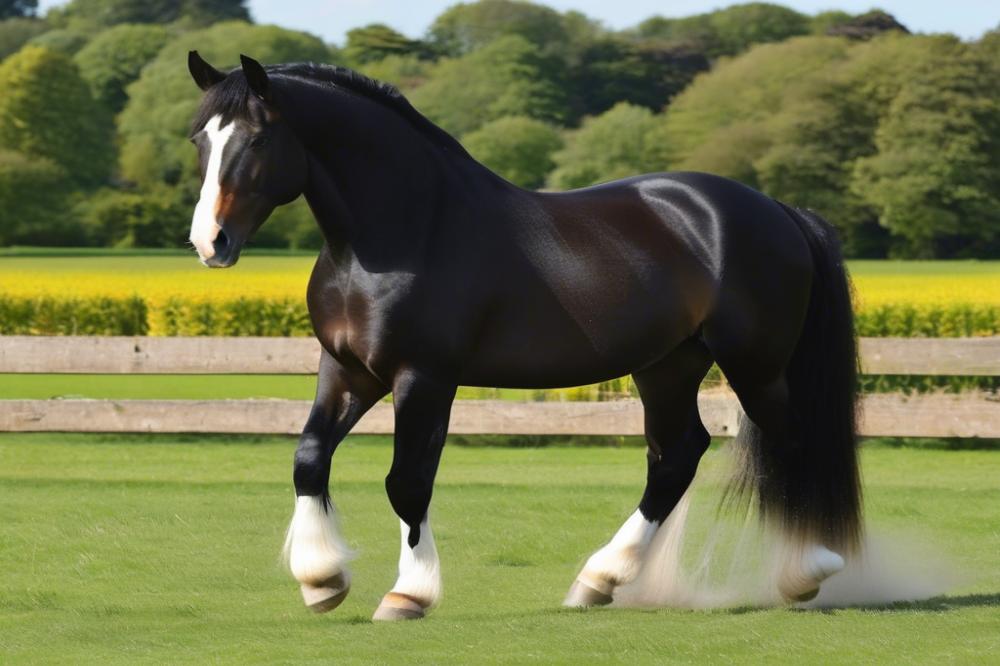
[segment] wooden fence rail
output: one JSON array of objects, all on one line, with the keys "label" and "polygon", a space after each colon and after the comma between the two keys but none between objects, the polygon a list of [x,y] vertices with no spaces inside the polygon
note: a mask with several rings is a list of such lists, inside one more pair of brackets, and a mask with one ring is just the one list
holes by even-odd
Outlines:
[{"label": "wooden fence rail", "polygon": [[[238,337],[76,337],[8,336],[0,338],[0,373],[169,374],[315,374],[321,347],[314,338]],[[863,372],[869,374],[936,375],[969,375],[992,376],[1000,375],[1000,337],[983,338],[861,338],[860,345]]]},{"label": "wooden fence rail", "polygon": [[[280,400],[0,400],[0,431],[150,432],[299,434],[312,404],[308,401]],[[455,434],[560,435],[642,435],[642,407],[634,398],[607,402],[524,402],[485,400],[458,400],[453,406],[449,430]],[[1000,402],[978,394],[905,396],[897,394],[877,394],[864,397],[859,432],[866,436],[951,437],[1000,437]],[[699,395],[699,406],[704,423],[713,436],[735,436],[741,407],[729,391],[705,391]],[[383,434],[393,432],[393,415],[390,403],[378,403],[351,431],[357,434]]]},{"label": "wooden fence rail", "polygon": [[[0,373],[189,374],[315,374],[319,352],[318,342],[307,338],[252,338],[36,337],[0,337]],[[281,400],[0,400],[0,431],[22,431],[249,433],[298,434],[306,418],[310,402]],[[456,434],[597,435],[642,435],[642,406],[633,399],[604,402],[456,401],[449,430]],[[876,394],[863,398],[860,431],[866,436],[1000,437],[1000,399],[983,393],[937,394],[918,395]],[[861,339],[862,368],[867,374],[1000,375],[1000,337],[969,339]],[[703,391],[698,400],[703,419],[712,435],[729,436],[736,434],[740,409],[734,395],[726,389]],[[352,431],[361,434],[392,433],[393,422],[391,404],[381,402]]]}]

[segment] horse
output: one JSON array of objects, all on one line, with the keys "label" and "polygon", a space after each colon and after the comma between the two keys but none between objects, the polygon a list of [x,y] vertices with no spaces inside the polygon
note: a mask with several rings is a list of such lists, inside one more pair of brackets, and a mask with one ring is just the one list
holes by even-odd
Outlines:
[{"label": "horse", "polygon": [[441,571],[429,517],[433,486],[458,385],[549,389],[594,383],[631,374],[644,410],[647,468],[645,489],[635,510],[611,539],[586,560],[563,603],[576,607],[604,605],[641,570],[653,537],[689,486],[711,439],[698,414],[697,389],[714,362],[721,369],[746,413],[736,443],[741,462],[728,494],[795,545],[775,585],[789,604],[812,597],[858,548],[862,526],[855,420],[857,358],[849,282],[834,228],[813,212],[788,206],[738,182],[700,172],[653,173],[562,193],[521,190],[476,161],[459,142],[416,110],[396,89],[348,69],[312,63],[268,65],[241,55],[241,66],[226,74],[191,51],[189,73],[204,93],[192,126],[203,182],[189,237],[204,266],[220,268],[234,265],[246,243],[276,207],[304,196],[325,238],[309,282],[306,302],[321,347],[316,396],[294,454],[293,476],[296,500],[283,552],[308,608],[321,613],[338,607],[350,590],[349,550],[341,534],[329,487],[332,455],[355,423],[376,403],[391,393],[395,420],[393,458],[384,486],[402,531],[398,578],[373,615],[375,621],[423,618],[441,600]]}]

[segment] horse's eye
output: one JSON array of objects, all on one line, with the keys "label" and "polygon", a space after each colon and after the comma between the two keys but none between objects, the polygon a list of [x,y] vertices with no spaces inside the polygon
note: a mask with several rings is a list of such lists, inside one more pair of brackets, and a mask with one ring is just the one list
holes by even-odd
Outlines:
[{"label": "horse's eye", "polygon": [[250,147],[255,148],[263,146],[267,143],[267,136],[263,134],[259,134],[252,137],[249,143]]}]

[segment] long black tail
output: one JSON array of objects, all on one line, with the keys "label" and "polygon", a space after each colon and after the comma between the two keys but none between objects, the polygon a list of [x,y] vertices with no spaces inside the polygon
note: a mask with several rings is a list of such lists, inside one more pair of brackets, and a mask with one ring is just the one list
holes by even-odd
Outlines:
[{"label": "long black tail", "polygon": [[786,445],[767,441],[767,436],[746,417],[741,423],[737,446],[742,458],[734,485],[739,495],[755,491],[763,518],[804,543],[819,543],[846,555],[857,551],[862,533],[862,501],[857,456],[856,411],[858,361],[849,283],[835,230],[830,224],[812,212],[784,206],[787,212],[799,225],[808,242],[815,266],[810,302],[804,326],[786,374],[789,391],[791,431]]}]

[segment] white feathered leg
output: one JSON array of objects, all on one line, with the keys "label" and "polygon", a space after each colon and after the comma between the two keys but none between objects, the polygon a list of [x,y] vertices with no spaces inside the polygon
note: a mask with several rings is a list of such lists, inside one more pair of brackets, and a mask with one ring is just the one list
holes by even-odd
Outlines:
[{"label": "white feathered leg", "polygon": [[564,602],[565,606],[580,607],[609,604],[612,600],[614,588],[632,581],[638,576],[645,553],[659,526],[658,522],[646,520],[638,509],[628,518],[609,543],[593,554],[588,560],[570,590]]},{"label": "white feathered leg", "polygon": [[308,607],[316,612],[325,612],[337,607],[347,595],[350,587],[350,576],[345,564],[352,558],[352,553],[339,533],[335,509],[322,496],[297,496],[295,511],[287,533],[284,550],[288,565],[294,577],[300,582],[304,601]]},{"label": "white feathered leg", "polygon": [[440,564],[433,536],[429,524],[429,520],[425,517],[419,527],[419,540],[416,546],[411,548],[408,542],[409,526],[400,520],[401,542],[398,579],[392,589],[384,598],[373,616],[374,620],[387,620],[416,619],[424,616],[428,610],[440,602],[442,592]]},{"label": "white feathered leg", "polygon": [[828,578],[844,569],[845,562],[842,556],[820,545],[807,546],[786,546],[785,553],[781,559],[782,565],[777,581],[778,590],[784,599],[790,603],[809,601],[818,595],[821,583]]}]

